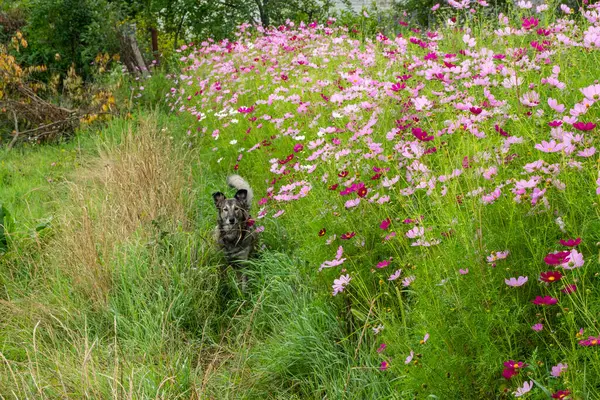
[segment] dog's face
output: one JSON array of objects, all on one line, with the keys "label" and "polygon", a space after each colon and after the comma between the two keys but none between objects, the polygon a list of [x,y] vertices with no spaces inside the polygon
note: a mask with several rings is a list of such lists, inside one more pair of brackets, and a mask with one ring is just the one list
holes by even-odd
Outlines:
[{"label": "dog's face", "polygon": [[231,230],[245,223],[248,215],[248,209],[246,200],[247,196],[247,191],[243,189],[240,189],[233,198],[227,199],[223,193],[219,192],[213,194],[213,198],[218,211],[218,222],[220,227],[225,230]]}]

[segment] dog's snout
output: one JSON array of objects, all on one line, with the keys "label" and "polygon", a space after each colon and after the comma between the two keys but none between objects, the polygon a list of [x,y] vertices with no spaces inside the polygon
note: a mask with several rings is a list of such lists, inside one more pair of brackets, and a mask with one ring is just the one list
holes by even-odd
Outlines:
[{"label": "dog's snout", "polygon": [[235,218],[229,218],[229,222],[230,224],[234,224],[235,222]]}]

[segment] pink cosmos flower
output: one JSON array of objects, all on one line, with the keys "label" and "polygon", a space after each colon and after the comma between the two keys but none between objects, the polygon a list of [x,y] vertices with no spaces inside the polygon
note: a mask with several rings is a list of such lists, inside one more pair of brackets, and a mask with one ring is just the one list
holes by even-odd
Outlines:
[{"label": "pink cosmos flower", "polygon": [[481,199],[481,201],[485,204],[491,204],[495,202],[500,196],[501,192],[500,188],[496,188],[495,190],[488,194],[483,195]]},{"label": "pink cosmos flower", "polygon": [[401,269],[397,269],[388,279],[388,281],[393,281],[399,278],[401,274],[402,270]]},{"label": "pink cosmos flower", "polygon": [[431,9],[431,11],[435,11],[440,8],[440,3],[438,3],[434,5]]},{"label": "pink cosmos flower", "polygon": [[273,218],[277,218],[285,213],[285,210],[280,210],[276,212],[273,216]]},{"label": "pink cosmos flower", "polygon": [[345,288],[346,285],[350,282],[352,278],[347,273],[346,275],[342,275],[337,279],[335,279],[333,285],[332,284],[333,292],[333,296],[335,296],[339,293],[343,292]]},{"label": "pink cosmos flower", "polygon": [[469,273],[469,269],[468,268],[466,269],[459,269],[459,273],[462,275],[465,275]]},{"label": "pink cosmos flower", "polygon": [[593,156],[596,152],[596,150],[594,146],[590,147],[578,152],[577,154],[578,156],[587,158]]},{"label": "pink cosmos flower", "polygon": [[543,330],[543,324],[539,323],[536,323],[538,324],[534,324],[531,328],[535,331],[538,332],[542,330]]},{"label": "pink cosmos flower", "polygon": [[386,348],[388,346],[384,343],[383,343],[378,347],[377,352],[379,353],[383,352]]},{"label": "pink cosmos flower", "polygon": [[551,376],[555,377],[556,378],[560,377],[560,375],[569,367],[567,366],[569,365],[560,363],[551,368]]},{"label": "pink cosmos flower", "polygon": [[409,356],[407,356],[405,360],[405,364],[409,364],[413,359],[414,355],[414,351],[411,350]]},{"label": "pink cosmos flower", "polygon": [[513,393],[515,397],[519,397],[523,396],[527,393],[530,392],[533,387],[534,383],[533,381],[526,381],[528,382],[524,382],[523,386],[518,388],[517,389],[517,390]]},{"label": "pink cosmos flower", "polygon": [[382,371],[384,371],[388,369],[389,367],[389,363],[386,361],[382,361],[379,369]]},{"label": "pink cosmos flower", "polygon": [[492,263],[499,260],[506,259],[510,253],[509,250],[504,250],[506,251],[493,252],[488,256],[487,257],[487,261],[488,263]]},{"label": "pink cosmos flower", "polygon": [[426,333],[423,338],[420,342],[420,344],[424,344],[429,340],[430,336],[430,334],[428,333]]},{"label": "pink cosmos flower", "polygon": [[530,107],[535,107],[539,105],[540,101],[540,94],[534,91],[531,91],[524,94],[523,95],[520,100],[523,105]]},{"label": "pink cosmos flower", "polygon": [[395,237],[396,236],[396,232],[390,232],[389,234],[385,236],[384,240],[387,241]]},{"label": "pink cosmos flower", "polygon": [[410,286],[415,279],[415,278],[414,274],[413,276],[410,276],[403,279],[402,284],[405,288],[406,287]]},{"label": "pink cosmos flower", "polygon": [[563,263],[560,264],[563,269],[570,270],[582,267],[583,266],[585,261],[584,260],[583,255],[573,248],[569,253],[567,257],[565,258]]},{"label": "pink cosmos flower", "polygon": [[559,104],[557,100],[552,98],[548,98],[548,105],[555,111],[559,113],[560,113],[564,112],[565,108],[565,105],[563,104]]},{"label": "pink cosmos flower", "polygon": [[361,198],[359,196],[358,198],[352,199],[345,202],[345,208],[349,209],[350,208],[356,207],[361,202]]},{"label": "pink cosmos flower", "polygon": [[540,297],[542,296],[538,296],[533,300],[531,300],[532,303],[536,305],[553,305],[557,303],[558,299],[548,296]]},{"label": "pink cosmos flower", "polygon": [[518,287],[522,286],[528,281],[528,277],[519,276],[518,278],[511,277],[510,279],[505,279],[505,283],[509,286],[514,287]]},{"label": "pink cosmos flower", "polygon": [[319,272],[324,269],[326,268],[330,268],[338,266],[342,264],[343,264],[346,259],[347,258],[342,258],[343,252],[343,247],[339,245],[336,255],[335,259],[330,261],[324,261],[321,265],[319,269]]},{"label": "pink cosmos flower", "polygon": [[375,266],[380,269],[383,268],[384,268],[390,265],[390,261],[388,260],[385,260],[381,261]]},{"label": "pink cosmos flower", "polygon": [[543,140],[541,144],[535,144],[534,148],[543,152],[548,153],[558,152],[564,149],[565,146],[564,143],[558,143],[554,140],[549,141],[551,142],[544,141]]},{"label": "pink cosmos flower", "polygon": [[585,97],[587,99],[592,102],[596,102],[596,101],[600,100],[600,84],[595,84],[581,89],[580,90]]},{"label": "pink cosmos flower", "polygon": [[422,237],[424,234],[424,229],[423,227],[415,226],[415,227],[407,232],[406,235],[407,238],[413,238]]}]

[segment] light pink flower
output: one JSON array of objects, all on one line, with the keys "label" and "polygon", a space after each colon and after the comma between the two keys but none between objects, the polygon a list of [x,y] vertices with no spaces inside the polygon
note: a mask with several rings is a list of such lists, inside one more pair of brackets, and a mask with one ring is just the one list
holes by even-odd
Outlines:
[{"label": "light pink flower", "polygon": [[549,141],[551,142],[542,141],[542,143],[540,144],[535,144],[534,148],[546,153],[549,153],[558,152],[564,149],[565,146],[564,143],[558,143],[554,140]]},{"label": "light pink flower", "polygon": [[596,150],[594,146],[590,147],[578,152],[577,155],[581,157],[589,157],[593,156],[596,152]]},{"label": "light pink flower", "polygon": [[528,382],[524,382],[523,386],[518,388],[514,393],[515,398],[516,397],[520,397],[524,395],[529,392],[533,388],[534,382],[532,381],[526,381]]},{"label": "light pink flower", "polygon": [[415,278],[414,274],[413,276],[410,276],[403,279],[402,284],[405,288],[406,287],[410,286],[415,279]]},{"label": "light pink flower", "polygon": [[409,364],[413,359],[414,355],[414,351],[411,350],[409,356],[407,356],[405,360],[405,364]]},{"label": "light pink flower", "polygon": [[600,100],[600,84],[596,84],[580,89],[580,90],[585,97],[587,99],[591,102],[595,102],[599,100]]},{"label": "light pink flower", "polygon": [[570,253],[567,257],[565,262],[561,265],[563,269],[570,270],[582,267],[584,264],[584,260],[583,255],[573,248]]},{"label": "light pink flower", "polygon": [[423,227],[415,226],[415,227],[407,232],[406,235],[407,238],[413,238],[422,237],[424,234],[424,229]]},{"label": "light pink flower", "polygon": [[519,287],[523,285],[528,281],[528,277],[519,276],[518,278],[511,277],[510,279],[505,279],[505,283],[509,286],[514,287]]},{"label": "light pink flower", "polygon": [[569,365],[560,363],[555,366],[552,367],[551,372],[551,376],[556,377],[560,377],[560,375],[569,367],[567,366]]},{"label": "light pink flower", "polygon": [[557,100],[552,98],[548,98],[548,105],[554,110],[559,113],[560,113],[564,112],[565,108],[565,105],[563,104],[558,104],[558,102]]},{"label": "light pink flower", "polygon": [[337,279],[335,279],[333,285],[332,284],[333,292],[333,296],[335,296],[339,293],[343,292],[345,288],[346,285],[350,282],[352,278],[347,273],[346,275],[342,275]]},{"label": "light pink flower", "polygon": [[535,324],[530,328],[533,330],[537,332],[541,331],[542,329],[543,331],[543,324],[539,323]]},{"label": "light pink flower", "polygon": [[361,199],[362,198],[358,197],[357,198],[349,200],[345,202],[345,208],[349,209],[350,208],[356,207],[361,201]]},{"label": "light pink flower", "polygon": [[393,281],[399,278],[401,274],[402,270],[401,269],[397,269],[388,279],[388,281]]}]

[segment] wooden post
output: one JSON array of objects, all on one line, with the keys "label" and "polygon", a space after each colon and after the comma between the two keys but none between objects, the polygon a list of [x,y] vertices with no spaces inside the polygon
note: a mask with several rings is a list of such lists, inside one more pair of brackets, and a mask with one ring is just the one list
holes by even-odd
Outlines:
[{"label": "wooden post", "polygon": [[136,29],[135,25],[125,25],[121,31],[121,56],[129,72],[137,76],[141,75],[145,76],[148,75],[148,68],[139,49],[135,33]]}]

